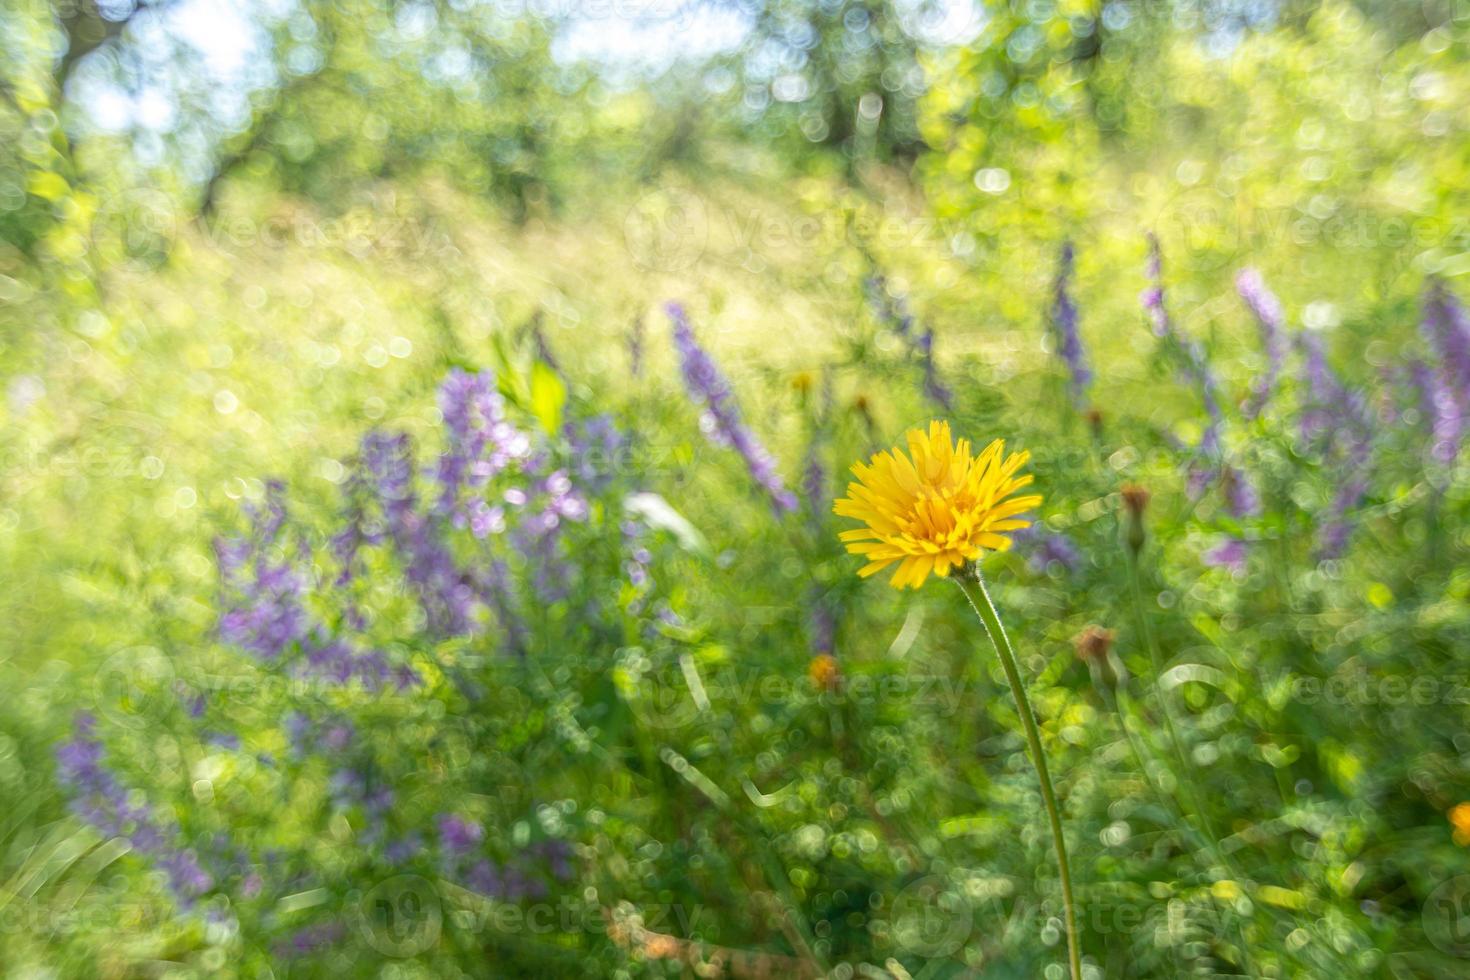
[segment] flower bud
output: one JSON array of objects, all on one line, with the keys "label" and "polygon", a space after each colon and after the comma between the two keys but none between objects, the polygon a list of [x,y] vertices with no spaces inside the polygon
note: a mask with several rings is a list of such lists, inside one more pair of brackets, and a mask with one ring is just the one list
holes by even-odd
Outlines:
[{"label": "flower bud", "polygon": [[1136,484],[1125,484],[1121,489],[1121,495],[1129,516],[1125,541],[1135,557],[1141,552],[1146,536],[1143,521],[1143,515],[1150,498],[1150,492],[1145,488]]},{"label": "flower bud", "polygon": [[1115,688],[1126,673],[1120,662],[1111,652],[1115,632],[1095,624],[1090,624],[1074,637],[1073,641],[1077,657],[1087,665],[1095,686]]}]

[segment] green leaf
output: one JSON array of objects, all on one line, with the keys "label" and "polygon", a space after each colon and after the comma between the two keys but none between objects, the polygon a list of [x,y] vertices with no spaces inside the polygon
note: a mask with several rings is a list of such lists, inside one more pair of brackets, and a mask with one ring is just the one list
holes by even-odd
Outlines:
[{"label": "green leaf", "polygon": [[684,550],[706,559],[713,557],[710,546],[701,532],[659,494],[651,492],[632,493],[625,499],[624,506],[629,512],[638,516],[652,528],[670,532]]},{"label": "green leaf", "polygon": [[530,409],[545,431],[553,435],[559,431],[563,407],[567,399],[566,387],[559,375],[552,368],[540,361],[535,361],[532,366],[531,374]]},{"label": "green leaf", "polygon": [[53,202],[57,201],[65,197],[71,189],[67,181],[58,173],[47,171],[38,171],[30,174],[27,185],[27,189],[31,194]]}]

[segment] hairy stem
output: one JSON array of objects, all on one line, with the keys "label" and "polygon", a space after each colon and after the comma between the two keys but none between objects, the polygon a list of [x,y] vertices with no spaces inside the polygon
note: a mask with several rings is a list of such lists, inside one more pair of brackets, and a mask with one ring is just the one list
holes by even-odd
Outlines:
[{"label": "hairy stem", "polygon": [[1043,801],[1048,814],[1058,865],[1071,974],[1072,980],[1081,980],[1081,958],[1072,885],[1060,810],[1052,784],[1037,725],[1017,664],[1013,648],[977,569],[971,568],[955,575],[954,580],[982,621],[995,649],[1011,687],[1031,756],[1038,775]]}]

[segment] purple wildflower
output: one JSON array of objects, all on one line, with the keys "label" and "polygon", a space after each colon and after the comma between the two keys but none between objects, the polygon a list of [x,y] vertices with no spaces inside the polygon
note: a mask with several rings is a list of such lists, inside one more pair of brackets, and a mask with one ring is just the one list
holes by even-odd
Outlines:
[{"label": "purple wildflower", "polygon": [[307,927],[294,932],[289,938],[276,945],[275,952],[279,958],[288,959],[305,956],[339,942],[346,936],[346,928],[341,922],[333,921]]},{"label": "purple wildflower", "polygon": [[[522,516],[513,534],[514,545],[522,555],[533,559],[535,589],[542,601],[549,603],[565,597],[574,574],[561,532],[566,522],[582,523],[589,516],[590,506],[584,492],[572,481],[566,469],[555,469],[538,477],[528,493],[518,487],[506,492],[506,499],[521,510]],[[527,466],[530,473],[541,473],[549,464],[547,457],[538,457]]]},{"label": "purple wildflower", "polygon": [[1252,418],[1259,414],[1271,397],[1283,367],[1285,355],[1285,317],[1281,303],[1266,285],[1260,273],[1252,268],[1245,268],[1236,276],[1237,291],[1256,319],[1268,361],[1266,373],[1256,380],[1252,396],[1245,407],[1246,417]]},{"label": "purple wildflower", "polygon": [[1227,568],[1235,572],[1244,571],[1247,554],[1247,545],[1242,539],[1231,537],[1205,554],[1205,562],[1211,566]]},{"label": "purple wildflower", "polygon": [[1228,510],[1235,518],[1244,518],[1257,516],[1261,513],[1262,507],[1259,493],[1247,474],[1236,467],[1227,464],[1222,466],[1220,472],[1224,487],[1224,492]]},{"label": "purple wildflower", "polygon": [[811,645],[813,656],[831,655],[835,652],[836,616],[830,602],[813,591],[808,603]]},{"label": "purple wildflower", "polygon": [[1361,393],[1350,389],[1328,365],[1320,338],[1313,334],[1299,333],[1296,338],[1303,354],[1304,372],[1308,390],[1299,424],[1304,438],[1318,449],[1326,459],[1336,464],[1336,491],[1320,532],[1319,553],[1322,558],[1334,558],[1342,553],[1351,534],[1351,513],[1366,494],[1371,466],[1373,426],[1366,402]]},{"label": "purple wildflower", "polygon": [[1149,253],[1147,272],[1152,285],[1142,293],[1141,300],[1151,320],[1155,334],[1176,351],[1186,376],[1198,389],[1207,417],[1207,425],[1199,447],[1201,453],[1212,460],[1218,460],[1221,448],[1220,439],[1224,421],[1217,392],[1218,386],[1203,349],[1198,343],[1182,335],[1177,329],[1167,307],[1163,285],[1161,248],[1157,236],[1148,234]]},{"label": "purple wildflower", "polygon": [[744,424],[730,386],[709,355],[698,343],[684,310],[678,303],[666,304],[666,311],[672,322],[675,342],[679,352],[684,380],[691,397],[703,410],[701,428],[712,442],[734,448],[744,460],[755,482],[765,490],[778,514],[796,509],[797,499],[785,486],[776,470],[775,460]]},{"label": "purple wildflower", "polygon": [[1084,562],[1082,552],[1066,534],[1049,531],[1035,523],[1028,527],[1012,533],[1011,537],[1018,554],[1024,555],[1031,570],[1038,574],[1057,568],[1070,573],[1079,570]]},{"label": "purple wildflower", "polygon": [[1069,391],[1074,407],[1082,407],[1086,401],[1086,390],[1092,379],[1092,372],[1086,358],[1080,335],[1078,309],[1069,291],[1074,273],[1074,248],[1071,242],[1065,242],[1061,249],[1053,291],[1053,298],[1049,320],[1056,352],[1069,371]]},{"label": "purple wildflower", "polygon": [[1459,401],[1445,379],[1444,372],[1432,369],[1421,361],[1415,360],[1409,366],[1411,378],[1420,396],[1421,411],[1429,425],[1431,434],[1431,451],[1433,458],[1443,463],[1451,463],[1457,457],[1465,428],[1465,420]]},{"label": "purple wildflower", "polygon": [[1424,308],[1423,330],[1431,346],[1443,361],[1447,374],[1462,401],[1470,392],[1470,316],[1458,300],[1440,280],[1433,280],[1427,288],[1423,304]]},{"label": "purple wildflower", "polygon": [[567,423],[562,429],[567,440],[573,475],[580,484],[593,494],[601,493],[623,467],[627,440],[610,415],[603,413]]},{"label": "purple wildflower", "polygon": [[468,527],[476,537],[482,538],[505,527],[503,508],[489,505],[479,493],[489,481],[513,463],[528,458],[531,441],[504,417],[503,401],[488,370],[471,374],[455,368],[440,386],[439,402],[446,429],[447,447],[440,457],[436,473],[441,492],[436,507],[439,514],[450,515],[455,527]]},{"label": "purple wildflower", "polygon": [[420,512],[413,482],[413,465],[411,445],[407,434],[371,433],[364,439],[360,459],[385,520],[388,536],[405,562],[405,576],[417,594],[431,633],[442,636],[462,636],[474,632],[474,613],[478,603],[471,576],[457,565],[428,516]]},{"label": "purple wildflower", "polygon": [[284,486],[275,480],[267,484],[265,502],[260,506],[247,506],[251,529],[245,538],[216,540],[216,553],[225,589],[235,595],[235,604],[221,616],[218,626],[220,637],[268,662],[277,660],[306,639],[312,624],[301,603],[306,583],[291,561],[283,555],[281,537],[285,522]]},{"label": "purple wildflower", "polygon": [[484,838],[484,829],[480,823],[453,814],[441,814],[437,819],[441,846],[447,854],[456,856],[465,854],[477,847]]},{"label": "purple wildflower", "polygon": [[[1148,235],[1149,255],[1147,270],[1152,285],[1143,293],[1142,302],[1151,319],[1155,334],[1176,352],[1185,375],[1197,388],[1208,419],[1200,442],[1198,458],[1190,464],[1187,476],[1187,491],[1191,498],[1199,498],[1214,484],[1222,488],[1227,509],[1236,518],[1253,517],[1261,512],[1260,496],[1249,474],[1226,460],[1222,444],[1224,417],[1218,393],[1219,386],[1202,345],[1178,332],[1167,306],[1163,284],[1161,247],[1157,235]],[[1252,270],[1245,270],[1237,280],[1238,289],[1262,320],[1262,328],[1274,366],[1264,389],[1258,389],[1257,395],[1264,401],[1275,382],[1275,367],[1281,358],[1279,334],[1267,326],[1280,323],[1279,305]]]},{"label": "purple wildflower", "polygon": [[645,594],[650,590],[652,583],[650,571],[653,556],[645,544],[646,528],[639,520],[629,518],[623,521],[621,527],[625,559],[623,565],[625,578],[633,593],[633,597],[628,604],[629,611],[636,614],[643,608]]},{"label": "purple wildflower", "polygon": [[216,549],[227,606],[218,623],[220,639],[248,651],[266,663],[278,663],[295,653],[303,656],[295,666],[300,673],[345,684],[354,679],[371,689],[379,688],[390,674],[387,660],[380,653],[359,651],[345,640],[335,636],[307,612],[305,602],[309,584],[305,561],[292,558],[285,545],[286,516],[283,485],[274,481],[268,484],[264,506],[249,508],[251,531],[243,538],[216,541]]},{"label": "purple wildflower", "polygon": [[831,505],[831,492],[828,469],[823,459],[823,451],[830,436],[834,399],[831,369],[823,369],[820,402],[814,415],[802,470],[800,489],[805,502],[809,525],[815,533],[820,533]]},{"label": "purple wildflower", "polygon": [[505,883],[498,865],[486,859],[481,859],[472,866],[465,876],[466,883],[470,889],[488,897],[504,900],[510,897],[506,893]]},{"label": "purple wildflower", "polygon": [[908,310],[904,298],[890,292],[885,278],[878,273],[865,280],[864,286],[869,305],[878,321],[893,331],[904,343],[911,356],[917,358],[923,370],[923,387],[926,395],[947,411],[953,411],[953,395],[940,379],[933,355],[934,335],[932,327],[921,334],[916,327],[914,317]]},{"label": "purple wildflower", "polygon": [[155,817],[147,804],[134,800],[134,794],[106,767],[103,746],[95,736],[95,717],[84,712],[76,715],[73,738],[57,747],[56,754],[58,782],[71,793],[71,812],[104,834],[125,838],[141,854],[152,859],[167,875],[171,891],[182,906],[189,908],[197,897],[214,887],[214,878],[201,867],[195,852],[172,844],[179,835],[178,826]]},{"label": "purple wildflower", "polygon": [[1432,432],[1432,453],[1437,460],[1449,464],[1458,456],[1465,434],[1466,420],[1470,413],[1470,317],[1442,281],[1435,280],[1426,290],[1421,331],[1439,363],[1436,370],[1420,370],[1415,378]]},{"label": "purple wildflower", "polygon": [[423,849],[422,839],[418,833],[411,833],[387,844],[384,849],[384,858],[390,865],[401,866],[416,857]]},{"label": "purple wildflower", "polygon": [[924,373],[923,378],[923,389],[928,397],[947,411],[953,411],[953,397],[951,391],[940,381],[933,353],[935,335],[932,328],[927,328],[920,338],[917,347]]},{"label": "purple wildflower", "polygon": [[634,379],[642,378],[646,328],[643,316],[639,315],[632,322],[628,335],[628,346],[630,366],[630,373]]}]

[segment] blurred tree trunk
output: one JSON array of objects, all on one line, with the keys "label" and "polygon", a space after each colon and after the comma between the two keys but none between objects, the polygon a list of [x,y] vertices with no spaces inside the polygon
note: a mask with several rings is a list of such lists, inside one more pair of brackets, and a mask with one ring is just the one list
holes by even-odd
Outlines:
[{"label": "blurred tree trunk", "polygon": [[96,0],[52,0],[52,8],[67,40],[67,47],[52,76],[58,92],[64,98],[65,88],[76,68],[86,56],[119,37],[135,17],[144,11],[165,6],[172,0],[136,0],[116,19],[104,16]]}]

